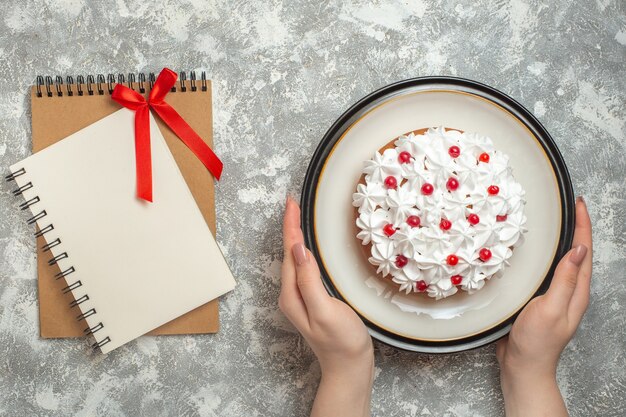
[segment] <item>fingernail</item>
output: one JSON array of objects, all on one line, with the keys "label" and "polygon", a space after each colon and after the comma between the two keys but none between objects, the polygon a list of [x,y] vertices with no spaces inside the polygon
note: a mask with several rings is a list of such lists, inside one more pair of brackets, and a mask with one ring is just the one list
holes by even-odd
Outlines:
[{"label": "fingernail", "polygon": [[307,254],[306,249],[303,243],[297,243],[292,246],[292,252],[297,265],[300,266],[308,262],[308,258]]},{"label": "fingernail", "polygon": [[578,202],[582,202],[580,203],[586,204],[586,203],[583,196],[581,195],[577,197],[576,200]]},{"label": "fingernail", "polygon": [[576,247],[571,253],[568,258],[570,262],[577,266],[580,266],[587,253],[587,248],[586,246],[581,244]]}]

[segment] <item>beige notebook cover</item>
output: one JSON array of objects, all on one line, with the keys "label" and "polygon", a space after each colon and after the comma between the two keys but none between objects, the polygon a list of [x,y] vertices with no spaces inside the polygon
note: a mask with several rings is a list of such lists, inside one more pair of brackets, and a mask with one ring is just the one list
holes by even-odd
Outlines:
[{"label": "beige notebook cover", "polygon": [[[119,105],[111,99],[106,81],[98,85],[93,82],[89,84],[53,84],[31,87],[32,133],[33,152],[37,152],[120,109]],[[84,326],[67,307],[73,300],[72,294],[61,292],[65,285],[64,280],[55,280],[54,275],[60,272],[58,266],[47,264],[48,257],[40,249],[46,243],[43,238],[37,238],[38,280],[41,337],[48,338],[78,337],[83,335]],[[214,181],[211,175],[197,158],[163,122],[157,119],[157,123],[210,229],[215,233]],[[212,86],[210,81],[195,81],[193,90],[191,80],[184,81],[185,92],[177,82],[177,91],[168,93],[166,99],[204,140],[212,147]],[[150,332],[149,334],[168,334],[213,333],[219,330],[218,300],[214,300]],[[131,86],[138,92],[140,83],[134,82]],[[144,86],[148,91],[148,82]]]},{"label": "beige notebook cover", "polygon": [[70,307],[73,317],[80,316],[86,333],[94,336],[98,347],[106,353],[218,297],[234,288],[235,281],[154,119],[150,116],[154,202],[149,203],[136,197],[136,185],[134,139],[134,111],[121,109],[52,145],[11,166],[22,195],[48,245],[47,257],[61,269],[67,285],[62,291],[72,293],[75,300]]}]

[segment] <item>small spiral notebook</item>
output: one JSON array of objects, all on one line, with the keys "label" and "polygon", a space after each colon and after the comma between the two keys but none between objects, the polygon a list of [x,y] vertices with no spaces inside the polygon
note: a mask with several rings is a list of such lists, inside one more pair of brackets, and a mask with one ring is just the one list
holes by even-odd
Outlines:
[{"label": "small spiral notebook", "polygon": [[[196,333],[216,331],[217,310],[211,301],[234,288],[235,281],[207,224],[214,223],[212,178],[203,166],[163,123],[150,117],[151,130],[154,202],[148,203],[136,197],[134,150],[134,112],[119,108],[108,95],[115,84],[110,77],[108,83],[101,79],[65,84],[42,80],[32,89],[33,127],[33,155],[12,166],[8,180],[17,182],[14,194],[24,196],[21,208],[33,212],[29,223],[37,225],[41,333],[43,337],[46,323],[57,334],[51,337],[77,336],[76,327],[80,329],[80,335],[92,335],[95,339],[94,347],[106,353],[141,335],[156,329],[166,329],[160,333]],[[182,76],[177,93],[173,92],[166,99],[194,129],[210,122],[210,93],[206,80],[184,80]],[[181,104],[208,92],[209,107],[203,109]],[[141,78],[136,84],[130,79],[129,86],[143,92],[149,90],[150,83]]]}]

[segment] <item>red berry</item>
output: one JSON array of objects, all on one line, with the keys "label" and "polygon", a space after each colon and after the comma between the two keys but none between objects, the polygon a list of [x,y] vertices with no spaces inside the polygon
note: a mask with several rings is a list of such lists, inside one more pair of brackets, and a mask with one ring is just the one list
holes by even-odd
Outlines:
[{"label": "red berry", "polygon": [[401,255],[397,255],[396,257],[395,264],[398,268],[402,268],[408,264],[408,260],[405,256]]},{"label": "red berry", "polygon": [[468,221],[471,225],[475,225],[479,223],[480,221],[480,219],[478,215],[473,213],[468,216]]},{"label": "red berry", "polygon": [[495,185],[490,185],[487,190],[490,195],[497,195],[499,192],[499,187]]},{"label": "red berry", "polygon": [[410,162],[411,155],[409,152],[405,151],[401,152],[400,152],[398,156],[398,161],[401,163],[406,163]]},{"label": "red berry", "polygon": [[429,183],[422,184],[421,191],[423,195],[430,195],[433,193],[434,189],[433,185]]},{"label": "red berry", "polygon": [[457,158],[460,154],[460,148],[457,146],[451,146],[448,151],[449,155],[453,158]]},{"label": "red berry", "polygon": [[490,159],[490,157],[488,153],[481,153],[479,156],[479,160],[480,162],[489,163]]},{"label": "red berry", "polygon": [[393,235],[396,231],[395,226],[394,228],[393,224],[387,223],[383,228],[383,232],[389,237]]},{"label": "red berry", "polygon": [[506,215],[508,214],[503,214],[505,215],[497,215],[496,218],[497,222],[501,222],[506,221],[508,216]]},{"label": "red berry", "polygon": [[485,248],[482,248],[479,252],[479,257],[482,261],[486,262],[487,261],[492,257],[492,253],[489,249]]},{"label": "red berry", "polygon": [[409,226],[413,228],[418,227],[420,226],[421,222],[421,218],[415,215],[412,215],[408,217],[406,221]]},{"label": "red berry", "polygon": [[451,228],[452,224],[449,220],[445,219],[442,218],[439,225],[440,228],[445,231],[449,230]]},{"label": "red berry", "polygon": [[447,180],[446,187],[449,191],[455,191],[459,186],[459,181],[455,178],[452,177]]},{"label": "red berry", "polygon": [[462,280],[462,276],[460,275],[454,275],[451,277],[451,281],[453,285],[457,285],[461,284]]},{"label": "red berry", "polygon": [[446,259],[447,264],[451,266],[454,266],[458,264],[459,260],[457,256],[453,254],[449,255],[448,255]]},{"label": "red berry", "polygon": [[416,282],[416,287],[419,292],[424,292],[427,290],[428,286],[428,284],[423,280],[421,280]]},{"label": "red berry", "polygon": [[384,184],[387,189],[393,189],[397,188],[397,179],[393,176],[389,176],[385,178],[384,183]]}]

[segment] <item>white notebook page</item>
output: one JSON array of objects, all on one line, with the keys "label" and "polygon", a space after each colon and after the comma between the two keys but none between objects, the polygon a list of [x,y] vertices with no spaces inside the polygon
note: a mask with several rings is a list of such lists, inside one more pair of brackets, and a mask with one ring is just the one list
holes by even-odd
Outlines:
[{"label": "white notebook page", "polygon": [[176,164],[154,119],[150,117],[153,181],[153,204],[136,198],[134,134],[134,112],[122,109],[12,166],[12,173],[24,168],[26,173],[15,178],[19,186],[32,182],[33,187],[23,193],[26,201],[38,195],[41,201],[29,207],[34,215],[45,209],[47,215],[36,222],[41,229],[52,223],[54,230],[43,235],[49,243],[59,237],[62,243],[51,249],[51,258],[66,252],[68,257],[57,262],[62,271],[72,266],[77,270],[67,277],[68,285],[80,280],[83,285],[72,291],[76,300],[87,294],[90,298],[74,309],[85,312],[95,307],[97,313],[86,319],[85,327],[105,326],[94,334],[96,341],[111,340],[100,348],[105,353],[233,289],[235,281]]}]

